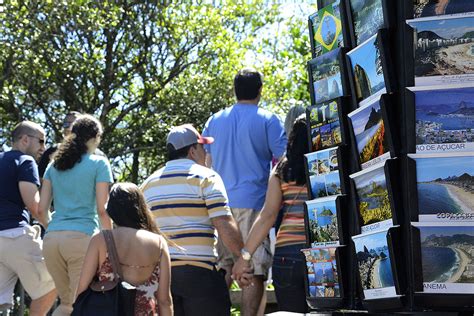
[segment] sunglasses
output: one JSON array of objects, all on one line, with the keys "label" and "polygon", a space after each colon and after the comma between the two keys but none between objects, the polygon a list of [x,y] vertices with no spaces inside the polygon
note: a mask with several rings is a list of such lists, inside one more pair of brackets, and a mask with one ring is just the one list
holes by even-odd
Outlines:
[{"label": "sunglasses", "polygon": [[44,143],[45,145],[45,140],[42,138],[32,135],[27,135],[27,136],[38,139],[39,144],[43,145]]},{"label": "sunglasses", "polygon": [[72,122],[66,122],[68,121],[64,122],[62,126],[63,128],[67,128],[72,127],[70,126],[74,123]]}]

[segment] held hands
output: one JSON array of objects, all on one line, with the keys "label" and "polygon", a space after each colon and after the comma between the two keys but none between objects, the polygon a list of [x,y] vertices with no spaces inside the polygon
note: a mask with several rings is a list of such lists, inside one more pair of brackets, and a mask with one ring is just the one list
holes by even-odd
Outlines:
[{"label": "held hands", "polygon": [[235,263],[233,267],[232,272],[231,278],[236,281],[239,285],[240,287],[244,287],[251,286],[251,282],[253,277],[253,269],[250,265],[250,262],[245,260],[241,257],[239,257],[239,258]]}]

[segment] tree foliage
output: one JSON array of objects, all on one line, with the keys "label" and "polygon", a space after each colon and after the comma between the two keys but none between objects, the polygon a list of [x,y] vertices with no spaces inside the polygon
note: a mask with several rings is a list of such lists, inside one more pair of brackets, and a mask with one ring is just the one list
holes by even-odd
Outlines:
[{"label": "tree foliage", "polygon": [[[94,1],[90,0],[60,1],[28,1],[6,0],[0,21],[0,147],[5,143],[5,132],[20,120],[27,119],[39,122],[45,126],[53,143],[61,140],[61,121],[68,111],[75,110],[96,115],[105,127],[101,149],[111,158],[117,178],[136,182],[154,170],[165,161],[164,152],[166,135],[171,125],[190,122],[201,128],[210,114],[233,103],[232,80],[237,70],[248,64],[254,64],[265,73],[264,105],[283,114],[291,103],[308,101],[305,65],[309,51],[304,21],[291,21],[283,33],[288,45],[283,49],[278,48],[274,40],[266,39],[260,33],[271,25],[281,25],[277,5],[270,6],[261,0],[220,4],[153,1]],[[249,57],[247,51],[264,51],[272,57],[261,63]]]}]

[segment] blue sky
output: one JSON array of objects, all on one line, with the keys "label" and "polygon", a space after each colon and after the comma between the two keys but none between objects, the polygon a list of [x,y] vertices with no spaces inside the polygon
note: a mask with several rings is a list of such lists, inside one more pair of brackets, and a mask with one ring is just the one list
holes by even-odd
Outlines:
[{"label": "blue sky", "polygon": [[375,233],[370,235],[355,239],[354,240],[357,252],[362,251],[363,251],[365,245],[370,251],[370,249],[374,249],[378,247],[382,247],[387,245],[386,231]]},{"label": "blue sky", "polygon": [[327,159],[328,161],[329,157],[329,150],[325,150],[325,151],[318,152],[317,157],[319,159]]},{"label": "blue sky", "polygon": [[376,51],[374,45],[377,38],[376,35],[370,39],[362,46],[358,46],[357,50],[348,55],[350,57],[352,69],[354,69],[355,65],[358,64],[366,71],[369,77],[372,88],[384,81],[383,74],[377,75],[376,70],[375,64],[376,56]]},{"label": "blue sky", "polygon": [[379,184],[384,183],[385,185],[385,176],[384,169],[385,168],[381,167],[376,169],[362,175],[354,179],[355,182],[357,187],[363,187],[374,181]]},{"label": "blue sky", "polygon": [[466,172],[474,176],[474,156],[470,156],[468,157],[449,157],[427,158],[422,158],[416,159],[417,177],[417,181],[422,182],[429,181],[438,178],[445,178],[449,176],[458,176]]},{"label": "blue sky", "polygon": [[373,107],[376,111],[380,111],[380,105],[379,98],[377,98],[374,102],[359,112],[355,115],[351,117],[352,124],[354,129],[354,134],[358,135],[363,132],[366,124],[369,118],[370,113]]},{"label": "blue sky", "polygon": [[339,172],[335,171],[337,172],[333,172],[326,175],[326,181],[329,185],[330,184],[334,182],[337,183],[340,183],[340,179]]},{"label": "blue sky", "polygon": [[458,103],[461,101],[465,101],[474,102],[474,90],[473,86],[468,88],[444,89],[438,90],[415,91],[417,104],[426,105],[451,104]]},{"label": "blue sky", "polygon": [[427,21],[411,22],[413,23],[409,23],[416,28],[417,32],[428,30],[434,31],[440,36],[444,38],[448,38],[457,37],[461,36],[470,31],[474,31],[474,17],[463,17],[465,18],[443,19],[439,19]]},{"label": "blue sky", "polygon": [[431,227],[421,226],[419,227],[420,231],[421,241],[424,241],[425,238],[430,235],[434,234],[440,236],[451,236],[455,234],[465,234],[469,235],[474,236],[474,226],[437,226]]}]

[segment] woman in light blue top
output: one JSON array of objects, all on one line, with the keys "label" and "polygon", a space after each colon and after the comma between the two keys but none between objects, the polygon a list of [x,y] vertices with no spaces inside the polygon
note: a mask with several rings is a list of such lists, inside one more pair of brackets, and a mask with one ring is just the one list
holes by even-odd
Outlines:
[{"label": "woman in light blue top", "polygon": [[102,229],[112,229],[112,222],[106,212],[106,206],[109,195],[109,185],[113,182],[110,165],[106,158],[93,154],[100,142],[102,127],[99,121],[90,115],[81,115],[73,124],[71,133],[60,146],[51,163],[46,170],[41,188],[39,214],[44,218],[44,222],[48,222],[48,211],[54,199],[54,214],[49,222],[44,240],[43,253],[47,267],[54,281],[62,304],[54,311],[53,315],[71,315],[73,300],[78,284],[83,262],[91,236],[99,231],[99,220]]}]

